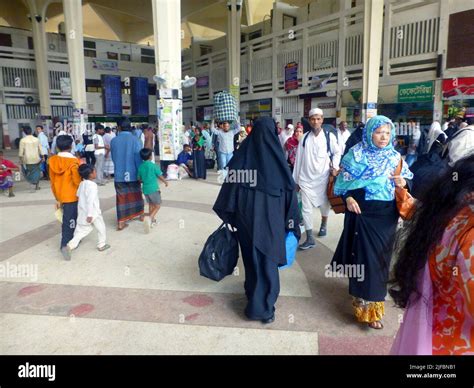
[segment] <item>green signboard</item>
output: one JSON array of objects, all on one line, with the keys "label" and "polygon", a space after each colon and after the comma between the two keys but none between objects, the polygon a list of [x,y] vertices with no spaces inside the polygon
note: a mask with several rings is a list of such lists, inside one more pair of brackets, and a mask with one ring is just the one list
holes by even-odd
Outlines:
[{"label": "green signboard", "polygon": [[427,82],[417,83],[402,84],[398,86],[398,103],[415,102],[424,102],[433,101],[434,89],[434,84],[431,80]]}]

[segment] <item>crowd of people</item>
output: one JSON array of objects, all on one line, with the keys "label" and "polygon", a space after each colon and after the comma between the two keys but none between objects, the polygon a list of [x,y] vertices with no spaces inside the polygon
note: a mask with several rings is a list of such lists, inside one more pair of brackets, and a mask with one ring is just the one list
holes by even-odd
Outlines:
[{"label": "crowd of people", "polygon": [[[465,354],[474,352],[474,154],[474,124],[450,119],[446,126],[434,121],[427,133],[410,142],[406,151],[401,153],[394,124],[387,116],[376,116],[357,126],[351,134],[344,120],[334,131],[324,126],[324,112],[316,107],[310,111],[308,118],[282,129],[272,118],[261,118],[246,128],[235,122],[220,122],[185,128],[182,135],[183,149],[174,163],[179,169],[179,175],[205,180],[214,159],[223,178],[232,170],[256,171],[257,182],[231,182],[224,180],[213,209],[225,223],[236,228],[245,270],[245,293],[248,301],[245,312],[249,319],[270,323],[275,320],[275,306],[280,289],[278,268],[287,264],[285,242],[290,231],[299,239],[303,230],[307,236],[298,248],[303,251],[314,248],[316,244],[313,228],[313,208],[320,208],[321,220],[318,237],[326,237],[331,206],[327,192],[330,175],[335,179],[334,194],[343,198],[346,207],[343,229],[332,262],[334,266],[345,268],[356,266],[365,269],[363,278],[349,276],[349,288],[355,320],[373,329],[382,329],[388,285],[396,305],[406,309],[404,321],[392,351],[398,354]],[[150,127],[133,128],[128,119],[123,119],[115,131],[97,124],[94,134],[89,130],[78,139],[63,131],[58,132],[50,145],[41,125],[36,127],[36,138],[31,128],[25,127],[19,150],[21,168],[33,191],[38,191],[40,178],[49,179],[62,219],[60,250],[66,260],[70,260],[72,251],[95,228],[98,234],[97,250],[103,251],[109,248],[97,189],[113,178],[116,195],[117,231],[123,231],[133,219],[141,220],[147,233],[158,224],[157,215],[162,201],[160,183],[168,186],[164,164],[156,164],[157,138]],[[434,154],[447,161],[446,168],[431,179],[418,197],[412,218],[399,227],[400,214],[396,202],[396,190],[412,189],[422,162],[427,164],[425,156]],[[14,197],[12,176],[21,169],[1,154],[0,187]],[[150,210],[145,214],[144,197]],[[421,317],[428,312],[429,321]]]},{"label": "crowd of people", "polygon": [[[346,272],[355,320],[372,329],[383,329],[382,319],[385,313],[385,302],[388,288],[397,306],[408,309],[392,350],[393,354],[474,354],[474,126],[468,122],[447,134],[434,123],[426,139],[426,152],[440,152],[439,144],[449,167],[437,180],[435,176],[412,207],[412,218],[406,220],[400,229],[400,212],[397,207],[396,190],[410,190],[415,176],[406,160],[408,153],[403,157],[397,148],[397,136],[394,123],[385,116],[372,117],[350,134],[344,121],[336,133],[323,129],[324,112],[317,108],[310,111],[308,120],[282,130],[270,117],[257,120],[250,134],[228,164],[229,170],[249,169],[256,170],[259,183],[254,187],[245,182],[224,182],[213,208],[223,222],[237,229],[245,271],[246,317],[266,324],[275,321],[275,305],[280,289],[278,268],[286,264],[285,243],[288,234],[300,235],[300,218],[302,218],[307,236],[300,249],[304,251],[315,246],[312,230],[312,209],[319,206],[322,217],[320,236],[324,236],[330,207],[326,189],[330,175],[335,176],[334,194],[342,197],[346,205],[344,227],[332,260],[333,268],[362,268],[363,277]],[[298,211],[298,194],[301,194],[302,212]]]}]

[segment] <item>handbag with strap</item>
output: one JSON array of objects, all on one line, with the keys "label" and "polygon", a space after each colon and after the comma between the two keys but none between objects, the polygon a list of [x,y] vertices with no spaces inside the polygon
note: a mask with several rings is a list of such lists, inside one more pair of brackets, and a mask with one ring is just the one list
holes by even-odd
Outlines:
[{"label": "handbag with strap", "polygon": [[[395,185],[395,195],[397,208],[400,216],[403,220],[409,220],[411,219],[416,208],[416,200],[411,195],[406,188],[401,188]],[[395,175],[400,175],[402,168],[403,162],[402,157],[398,166],[394,174]]]},{"label": "handbag with strap", "polygon": [[[337,176],[333,176],[330,171],[328,182],[327,191],[327,196],[330,203],[331,207],[336,214],[345,213],[346,208],[346,204],[342,196],[336,196],[334,193],[334,186],[336,182]],[[330,169],[333,170],[333,154],[331,150],[330,143],[330,135],[329,131],[323,129],[326,137],[327,146],[327,150],[330,157]]]},{"label": "handbag with strap", "polygon": [[198,260],[200,275],[215,281],[219,281],[225,277],[233,273],[234,269],[237,265],[239,254],[239,250],[238,241],[236,236],[236,232],[232,231],[225,223],[222,223],[215,232],[212,233],[207,240],[201,253]]}]

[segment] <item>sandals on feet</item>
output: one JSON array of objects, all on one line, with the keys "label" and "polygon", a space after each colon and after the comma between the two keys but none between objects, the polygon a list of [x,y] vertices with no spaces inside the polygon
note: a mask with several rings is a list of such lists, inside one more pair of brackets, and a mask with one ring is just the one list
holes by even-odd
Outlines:
[{"label": "sandals on feet", "polygon": [[108,244],[104,245],[103,247],[99,248],[96,249],[101,252],[106,250],[110,248],[111,246]]},{"label": "sandals on feet", "polygon": [[384,326],[383,325],[381,321],[374,321],[376,322],[372,322],[368,323],[368,327],[374,329],[378,330],[383,329]]},{"label": "sandals on feet", "polygon": [[124,224],[122,227],[118,226],[117,227],[117,231],[121,231],[128,227],[129,226],[128,224]]}]

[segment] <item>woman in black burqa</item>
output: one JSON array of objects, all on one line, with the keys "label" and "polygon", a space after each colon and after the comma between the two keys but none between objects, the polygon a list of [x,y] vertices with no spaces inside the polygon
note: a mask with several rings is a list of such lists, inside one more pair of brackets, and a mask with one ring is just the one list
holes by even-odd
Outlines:
[{"label": "woman in black burqa", "polygon": [[[251,133],[235,153],[228,165],[229,171],[215,203],[213,209],[222,220],[236,228],[245,268],[245,280],[244,287],[248,302],[245,313],[250,320],[260,320],[264,323],[270,323],[274,321],[275,304],[279,294],[280,288],[278,267],[287,264],[285,239],[287,232],[292,231],[299,241],[300,236],[299,223],[299,214],[294,182],[279,141],[276,124],[273,119],[264,117],[256,121]],[[241,178],[247,178],[244,182]]]}]

